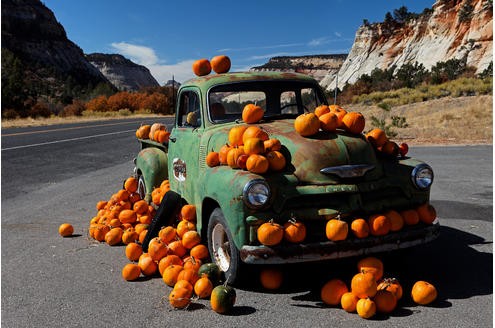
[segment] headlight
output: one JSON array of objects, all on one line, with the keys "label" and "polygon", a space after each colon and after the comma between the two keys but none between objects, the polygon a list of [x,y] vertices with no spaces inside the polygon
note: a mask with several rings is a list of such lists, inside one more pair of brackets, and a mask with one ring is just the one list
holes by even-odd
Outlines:
[{"label": "headlight", "polygon": [[253,179],[246,184],[243,191],[243,198],[245,203],[248,207],[255,208],[259,208],[265,205],[268,201],[270,197],[270,187],[264,179]]},{"label": "headlight", "polygon": [[429,165],[425,164],[420,164],[413,169],[411,177],[413,183],[416,187],[416,188],[424,190],[424,189],[428,189],[431,185],[433,181],[434,176],[432,168]]}]

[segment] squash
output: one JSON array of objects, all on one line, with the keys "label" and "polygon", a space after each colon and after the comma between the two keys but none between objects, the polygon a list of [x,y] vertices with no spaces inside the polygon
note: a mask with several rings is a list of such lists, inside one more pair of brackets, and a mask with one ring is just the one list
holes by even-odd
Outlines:
[{"label": "squash", "polygon": [[428,282],[424,281],[417,281],[413,286],[411,292],[411,296],[414,302],[421,305],[426,305],[432,303],[436,299],[438,294],[435,286]]},{"label": "squash", "polygon": [[246,123],[250,124],[259,122],[263,117],[264,113],[264,111],[261,107],[254,104],[248,104],[243,108],[242,115],[242,120]]},{"label": "squash", "polygon": [[64,223],[60,225],[58,231],[61,237],[68,237],[72,235],[74,231],[74,229],[72,225],[68,223]]},{"label": "squash", "polygon": [[211,67],[210,60],[202,58],[204,59],[199,59],[194,61],[192,65],[192,69],[195,75],[200,76],[204,76],[210,74],[212,68]]},{"label": "squash", "polygon": [[294,123],[294,127],[297,133],[304,137],[308,137],[314,135],[319,131],[320,127],[320,122],[317,116],[313,113],[305,113],[300,115],[295,119]]},{"label": "squash", "polygon": [[349,292],[347,285],[343,281],[339,279],[333,279],[324,284],[325,285],[321,288],[320,295],[322,300],[325,304],[333,306],[339,305],[341,301],[341,297],[346,293]]},{"label": "squash", "polygon": [[279,224],[271,221],[261,224],[257,231],[258,241],[262,244],[268,246],[274,246],[278,244],[282,241],[284,234],[284,228]]},{"label": "squash", "polygon": [[231,67],[231,61],[229,57],[225,55],[217,55],[219,56],[215,56],[210,60],[210,64],[212,69],[215,73],[220,74],[229,72],[229,71]]},{"label": "squash", "polygon": [[210,303],[213,311],[221,314],[225,314],[230,312],[235,304],[236,298],[236,294],[235,289],[229,286],[223,285],[219,285],[214,288],[210,296]]}]

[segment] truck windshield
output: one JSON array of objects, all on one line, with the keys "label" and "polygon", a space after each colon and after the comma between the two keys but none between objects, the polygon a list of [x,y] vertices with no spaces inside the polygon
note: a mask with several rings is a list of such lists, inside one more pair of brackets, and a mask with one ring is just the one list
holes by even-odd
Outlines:
[{"label": "truck windshield", "polygon": [[266,118],[275,119],[279,118],[294,117],[305,112],[312,112],[317,106],[327,103],[319,87],[311,83],[288,81],[253,81],[222,85],[214,87],[209,91],[208,102],[209,100],[209,120],[214,123],[221,123],[233,121],[241,119],[244,106],[250,103],[256,104],[264,109]]}]

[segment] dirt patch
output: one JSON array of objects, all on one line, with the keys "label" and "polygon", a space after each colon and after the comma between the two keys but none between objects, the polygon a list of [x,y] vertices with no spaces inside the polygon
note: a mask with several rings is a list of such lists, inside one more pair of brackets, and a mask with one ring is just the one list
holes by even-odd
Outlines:
[{"label": "dirt patch", "polygon": [[410,144],[492,144],[493,138],[493,95],[488,95],[479,96],[450,98],[444,98],[395,107],[388,113],[376,106],[350,105],[344,108],[349,110],[361,112],[366,118],[366,130],[372,129],[371,116],[380,118],[395,115],[405,117],[408,127],[394,130],[398,135],[392,139],[399,142],[404,141]]}]

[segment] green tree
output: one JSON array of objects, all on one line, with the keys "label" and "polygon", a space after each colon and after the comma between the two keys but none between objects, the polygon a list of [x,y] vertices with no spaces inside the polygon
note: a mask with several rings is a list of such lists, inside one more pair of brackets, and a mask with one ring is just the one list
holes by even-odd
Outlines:
[{"label": "green tree", "polygon": [[24,69],[21,61],[9,50],[2,48],[1,53],[1,78],[2,88],[1,92],[2,110],[2,115],[5,109],[12,109],[19,113],[25,110],[23,104],[27,97],[24,91]]},{"label": "green tree", "polygon": [[395,74],[395,79],[399,81],[401,86],[409,88],[413,88],[421,83],[428,77],[429,73],[421,63],[416,62],[412,64],[408,63],[403,65],[399,68]]}]

